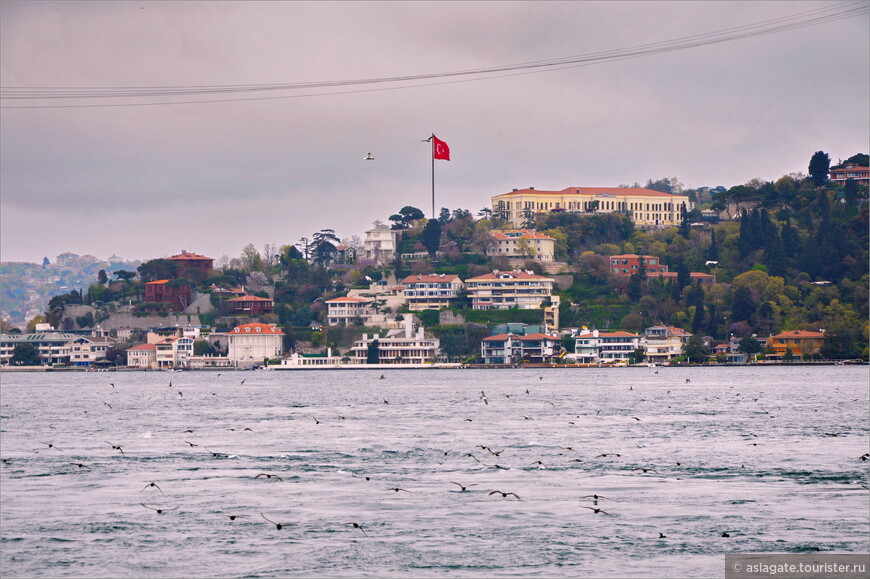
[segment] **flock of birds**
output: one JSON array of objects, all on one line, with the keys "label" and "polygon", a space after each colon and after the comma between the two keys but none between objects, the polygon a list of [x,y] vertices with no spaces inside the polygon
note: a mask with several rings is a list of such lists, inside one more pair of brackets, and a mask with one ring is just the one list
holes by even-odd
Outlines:
[{"label": "flock of birds", "polygon": [[[623,459],[625,451],[617,452],[603,452],[583,459],[578,457],[564,459],[564,464],[547,464],[539,458],[531,463],[505,465],[497,462],[504,453],[517,454],[516,449],[503,448],[497,449],[485,444],[480,444],[475,448],[486,454],[480,457],[472,450],[465,452],[451,448],[447,450],[431,449],[434,454],[443,460],[453,456],[460,459],[467,458],[474,461],[477,469],[510,470],[544,470],[550,468],[565,468],[572,463],[600,464],[599,459]],[[520,501],[524,499],[514,490],[488,488],[477,491],[473,487],[479,487],[480,483],[449,481],[445,484],[455,485],[459,489],[454,492],[465,493],[481,492],[489,497],[511,501]],[[589,511],[594,515],[601,515],[613,518],[621,515],[617,512],[600,508],[599,501],[610,501],[609,505],[617,505],[619,501],[594,493],[577,497],[578,507]],[[210,459],[224,459],[230,457],[230,453],[211,450],[200,442],[186,440],[195,432],[192,428],[182,432],[180,443],[186,444],[188,449],[194,452],[202,452]],[[608,465],[613,471],[646,475],[663,476],[658,469],[648,466],[632,466],[637,464],[628,460],[620,461]],[[754,405],[750,412],[759,417],[763,416],[774,419],[771,409],[762,407],[758,397],[752,398],[747,397],[741,398],[741,392],[730,393],[732,401],[748,403]],[[168,508],[160,505],[154,506],[142,501],[137,501],[140,506],[161,515],[179,510],[179,505]],[[577,425],[574,418],[601,416],[601,409],[588,408],[585,413],[568,416],[572,420],[566,420],[565,427]],[[167,496],[162,487],[155,481],[148,481],[138,493],[157,492],[162,498]],[[249,477],[256,480],[261,479],[283,483],[285,478],[272,472],[260,472]],[[521,394],[511,393],[500,393],[495,399],[525,398],[532,401],[532,391],[527,387]],[[103,441],[124,460],[130,456],[124,450],[125,446],[114,441]],[[368,482],[381,480],[381,476],[358,472],[349,472],[350,476]],[[79,461],[77,456],[72,455],[77,460],[69,460],[68,464],[79,470],[94,471],[96,465],[90,465]],[[646,422],[639,417],[626,414],[621,416],[609,414],[611,418],[624,419],[627,424]],[[387,486],[382,490],[386,492],[413,494],[417,489],[409,489],[398,486]],[[498,403],[482,390],[476,399],[486,407]],[[343,524],[358,532],[364,537],[370,536],[359,522],[348,522]],[[260,518],[275,526],[276,530],[281,530],[286,524],[270,519],[264,512],[258,512]],[[220,513],[231,521],[241,518],[253,517],[255,514]],[[59,453],[67,452],[50,441],[39,440],[45,447]],[[313,421],[313,428],[328,424],[326,420],[313,416],[309,416]],[[719,533],[720,537],[727,538],[731,536],[728,531],[734,529],[715,529],[710,532]],[[683,463],[674,461],[671,465],[655,465],[671,469],[683,467]],[[251,427],[226,429],[235,432],[255,432]],[[854,458],[863,462],[870,459],[870,452]],[[575,448],[571,446],[561,446],[560,450],[575,453]],[[744,437],[758,439],[758,435],[751,432],[745,432]],[[668,538],[663,532],[657,531],[659,540]],[[381,404],[389,405],[391,401],[381,396]],[[523,414],[523,420],[534,420],[534,416]],[[176,390],[180,400],[184,398],[183,390]],[[11,459],[1,458],[3,465],[10,464]],[[108,409],[115,409],[109,402],[102,402]],[[837,437],[839,433],[822,433],[826,436]],[[337,420],[341,421],[346,420],[347,416],[337,415]],[[168,388],[173,390],[177,389],[170,380]],[[759,441],[747,443],[752,446],[759,446]],[[386,376],[382,373],[378,379],[385,380]],[[109,383],[112,389],[116,388],[115,383]],[[691,379],[686,378],[684,383],[689,384]],[[556,406],[554,402],[540,401]],[[217,392],[211,392],[210,396],[217,396]],[[721,401],[721,397],[714,396],[712,398]],[[472,422],[473,418],[464,418],[468,422]],[[666,396],[671,395],[671,390],[667,390]],[[246,382],[242,379],[240,386]],[[559,452],[560,457],[566,454]],[[52,424],[48,428],[56,428]],[[543,381],[542,375],[538,380]]]}]

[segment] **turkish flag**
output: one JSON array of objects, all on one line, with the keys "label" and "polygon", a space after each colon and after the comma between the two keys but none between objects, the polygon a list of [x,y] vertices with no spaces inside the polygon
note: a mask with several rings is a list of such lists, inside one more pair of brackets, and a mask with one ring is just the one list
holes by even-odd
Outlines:
[{"label": "turkish flag", "polygon": [[446,160],[450,161],[450,151],[448,145],[433,135],[433,151],[434,159]]}]

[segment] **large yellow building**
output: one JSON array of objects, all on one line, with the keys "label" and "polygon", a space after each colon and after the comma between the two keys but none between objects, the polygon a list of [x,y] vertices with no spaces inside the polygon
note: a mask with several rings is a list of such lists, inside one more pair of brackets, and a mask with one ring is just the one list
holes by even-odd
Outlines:
[{"label": "large yellow building", "polygon": [[643,188],[601,187],[570,187],[559,191],[545,191],[532,188],[520,189],[492,197],[492,209],[494,214],[503,216],[512,226],[519,227],[523,225],[525,214],[529,211],[536,213],[564,212],[589,214],[620,213],[630,216],[634,223],[641,226],[676,226],[681,222],[683,206],[688,212],[692,207],[687,196],[671,194]]}]

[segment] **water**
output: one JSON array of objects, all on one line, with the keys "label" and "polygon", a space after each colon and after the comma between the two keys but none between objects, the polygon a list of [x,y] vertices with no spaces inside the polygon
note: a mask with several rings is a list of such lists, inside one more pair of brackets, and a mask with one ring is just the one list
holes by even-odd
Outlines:
[{"label": "water", "polygon": [[868,366],[763,368],[475,370],[404,370],[366,371],[3,374],[0,416],[0,568],[6,577],[386,577],[614,577],[724,577],[724,553],[805,552],[867,553],[870,530],[869,463],[857,458],[870,450],[868,419]]}]

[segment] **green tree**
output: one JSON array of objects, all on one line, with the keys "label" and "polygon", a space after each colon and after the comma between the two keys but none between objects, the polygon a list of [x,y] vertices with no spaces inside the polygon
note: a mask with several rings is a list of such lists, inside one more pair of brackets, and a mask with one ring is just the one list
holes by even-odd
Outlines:
[{"label": "green tree", "polygon": [[808,168],[810,178],[815,186],[819,187],[827,181],[830,168],[830,158],[828,154],[822,151],[817,151],[811,158]]},{"label": "green tree", "polygon": [[379,340],[375,339],[369,345],[367,349],[367,357],[366,364],[379,364]]},{"label": "green tree", "polygon": [[316,264],[323,265],[331,263],[337,251],[336,244],[340,244],[340,240],[332,229],[324,229],[312,235],[312,242],[309,249],[312,262]]},{"label": "green tree", "polygon": [[105,270],[101,268],[98,272],[98,283],[102,285],[105,285],[108,281],[108,277]]},{"label": "green tree", "polygon": [[429,253],[431,259],[435,260],[437,252],[440,247],[442,226],[442,222],[437,219],[429,219],[426,223],[422,232],[420,240],[423,245]]},{"label": "green tree", "polygon": [[704,362],[709,352],[708,348],[704,344],[703,337],[699,334],[693,334],[687,341],[685,347],[685,353],[690,364],[693,361],[699,363]]},{"label": "green tree", "polygon": [[756,338],[752,337],[744,337],[739,342],[739,350],[748,355],[751,360],[754,355],[760,353],[762,349],[760,344]]},{"label": "green tree", "polygon": [[175,263],[167,259],[159,258],[145,262],[137,268],[141,280],[144,283],[166,279],[173,279],[176,275],[176,267]]},{"label": "green tree", "polygon": [[207,340],[201,339],[194,341],[193,345],[194,349],[194,355],[197,356],[213,355],[216,353],[215,350]]},{"label": "green tree", "polygon": [[413,206],[405,206],[396,214],[390,215],[389,220],[393,222],[392,229],[397,230],[410,228],[412,222],[425,218],[423,211]]},{"label": "green tree", "polygon": [[12,365],[33,366],[40,365],[39,353],[37,348],[33,344],[25,343],[19,343],[14,346],[10,362]]}]

